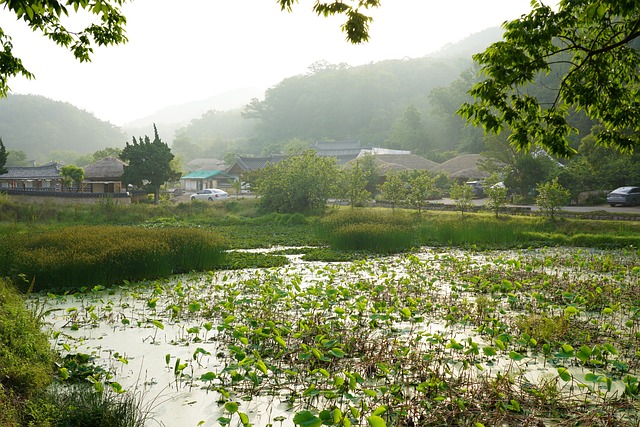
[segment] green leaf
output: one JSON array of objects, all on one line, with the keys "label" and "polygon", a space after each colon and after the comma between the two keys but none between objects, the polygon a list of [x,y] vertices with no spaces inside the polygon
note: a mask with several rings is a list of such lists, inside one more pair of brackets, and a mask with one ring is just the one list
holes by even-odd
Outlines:
[{"label": "green leaf", "polygon": [[582,345],[576,354],[576,357],[583,362],[587,362],[591,356],[592,352],[591,348],[585,345]]},{"label": "green leaf", "polygon": [[335,357],[340,358],[344,357],[345,353],[339,348],[333,348],[328,352]]},{"label": "green leaf", "polygon": [[570,381],[571,379],[571,375],[566,368],[562,367],[558,367],[560,368],[557,368],[558,374],[561,379],[565,381]]},{"label": "green leaf", "polygon": [[387,408],[386,406],[382,405],[381,405],[373,411],[372,415],[377,416],[378,416],[386,412]]},{"label": "green leaf", "polygon": [[151,321],[152,324],[159,329],[164,330],[164,324],[160,321],[155,319]]},{"label": "green leaf", "polygon": [[521,361],[525,356],[515,351],[510,351],[509,356],[512,360],[517,361]]},{"label": "green leaf", "polygon": [[255,364],[255,365],[262,373],[266,375],[267,373],[267,368],[266,364],[262,361],[257,361]]},{"label": "green leaf", "polygon": [[585,375],[585,381],[592,382],[599,382],[604,378],[600,375],[597,375],[592,373],[588,373],[586,374]]},{"label": "green leaf", "polygon": [[248,415],[242,412],[238,412],[238,414],[240,418],[240,420],[243,426],[248,427],[250,426],[250,423]]},{"label": "green leaf", "polygon": [[335,408],[333,412],[333,420],[334,424],[338,424],[343,417],[343,415],[340,409],[339,408]]},{"label": "green leaf", "polygon": [[217,376],[214,372],[208,372],[206,373],[201,375],[200,380],[203,381],[210,381],[214,380]]},{"label": "green leaf", "polygon": [[237,412],[239,408],[239,404],[236,402],[226,402],[224,406],[225,410],[232,414]]},{"label": "green leaf", "polygon": [[369,417],[368,416],[367,421],[370,427],[386,427],[386,422],[380,417],[376,415],[373,415]]},{"label": "green leaf", "polygon": [[309,411],[301,411],[294,416],[293,420],[294,424],[303,427],[320,427],[322,424],[322,420],[314,415]]},{"label": "green leaf", "polygon": [[286,343],[281,337],[276,335],[274,338],[277,343],[283,348],[286,349],[287,347]]}]

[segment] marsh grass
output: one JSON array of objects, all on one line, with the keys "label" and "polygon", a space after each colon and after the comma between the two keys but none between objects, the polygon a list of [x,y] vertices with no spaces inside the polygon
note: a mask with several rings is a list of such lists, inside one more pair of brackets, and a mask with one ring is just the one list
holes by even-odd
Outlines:
[{"label": "marsh grass", "polygon": [[35,290],[58,288],[76,288],[98,285],[110,285],[128,281],[158,278],[194,270],[200,271],[213,269],[222,262],[226,245],[225,240],[217,234],[209,231],[192,228],[147,229],[138,227],[98,226],[79,226],[28,234],[20,234],[4,239],[0,262],[0,273],[18,280],[22,276],[28,284],[35,280]]},{"label": "marsh grass", "polygon": [[411,249],[420,243],[416,236],[416,215],[407,211],[371,209],[351,209],[349,210],[338,210],[323,218],[319,226],[319,233],[328,240],[332,248],[344,251],[369,251],[382,254],[400,252]]},{"label": "marsh grass", "polygon": [[5,280],[0,279],[0,425],[5,426],[19,425],[23,407],[29,400],[43,391],[52,382],[52,373],[54,354],[50,349],[47,335],[40,328],[40,321],[29,311],[24,307],[23,300],[15,288]]},{"label": "marsh grass", "polygon": [[420,214],[411,211],[371,209],[341,209],[333,212],[320,221],[319,234],[326,238],[334,250],[355,251],[362,250],[380,253],[402,252],[416,246],[469,246],[499,248],[514,248],[561,245],[566,246],[603,248],[638,247],[640,243],[640,225],[626,221],[563,219],[551,221],[541,217],[510,216],[504,215],[498,218],[488,213],[471,213],[462,217],[458,214],[449,212],[428,212]]},{"label": "marsh grass", "polygon": [[38,399],[26,406],[26,418],[30,425],[77,427],[144,427],[148,416],[134,394],[128,393],[117,394],[107,389],[96,392],[90,384],[77,384],[69,386],[58,385],[50,390]]}]

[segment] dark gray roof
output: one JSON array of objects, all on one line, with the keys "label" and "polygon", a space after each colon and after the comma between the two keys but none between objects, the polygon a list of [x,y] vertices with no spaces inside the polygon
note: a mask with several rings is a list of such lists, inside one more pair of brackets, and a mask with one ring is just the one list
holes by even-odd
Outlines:
[{"label": "dark gray roof", "polygon": [[236,164],[245,171],[249,171],[258,170],[263,168],[269,163],[277,163],[281,161],[284,157],[283,155],[272,155],[265,157],[250,157],[238,156],[236,160]]},{"label": "dark gray roof", "polygon": [[6,167],[8,172],[6,174],[0,175],[0,179],[4,180],[23,179],[55,179],[60,178],[60,165],[54,162],[39,166],[30,167],[14,166],[10,166]]}]

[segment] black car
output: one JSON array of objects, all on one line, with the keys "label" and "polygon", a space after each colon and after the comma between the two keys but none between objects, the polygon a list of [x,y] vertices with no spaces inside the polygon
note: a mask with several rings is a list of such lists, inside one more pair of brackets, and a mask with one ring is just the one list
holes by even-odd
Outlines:
[{"label": "black car", "polygon": [[640,187],[632,186],[623,186],[625,187],[620,187],[614,190],[607,195],[607,201],[612,207],[617,205],[630,206],[635,206],[640,204]]},{"label": "black car", "polygon": [[473,188],[473,197],[476,198],[482,198],[485,196],[484,193],[484,189],[482,181],[469,181],[464,184]]}]

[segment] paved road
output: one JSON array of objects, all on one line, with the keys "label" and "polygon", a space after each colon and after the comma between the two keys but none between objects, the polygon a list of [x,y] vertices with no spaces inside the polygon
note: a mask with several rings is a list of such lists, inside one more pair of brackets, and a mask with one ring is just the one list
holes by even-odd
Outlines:
[{"label": "paved road", "polygon": [[[607,204],[600,204],[602,205],[590,206],[565,206],[560,209],[569,212],[590,212],[605,211],[613,213],[627,213],[640,214],[640,206],[632,207],[612,207]],[[474,199],[473,203],[478,206],[484,205],[488,199],[484,198],[482,199]],[[444,198],[437,201],[446,204],[456,204],[453,200],[448,198]],[[521,207],[530,207],[532,211],[537,211],[538,207],[531,205],[518,205]]]}]

